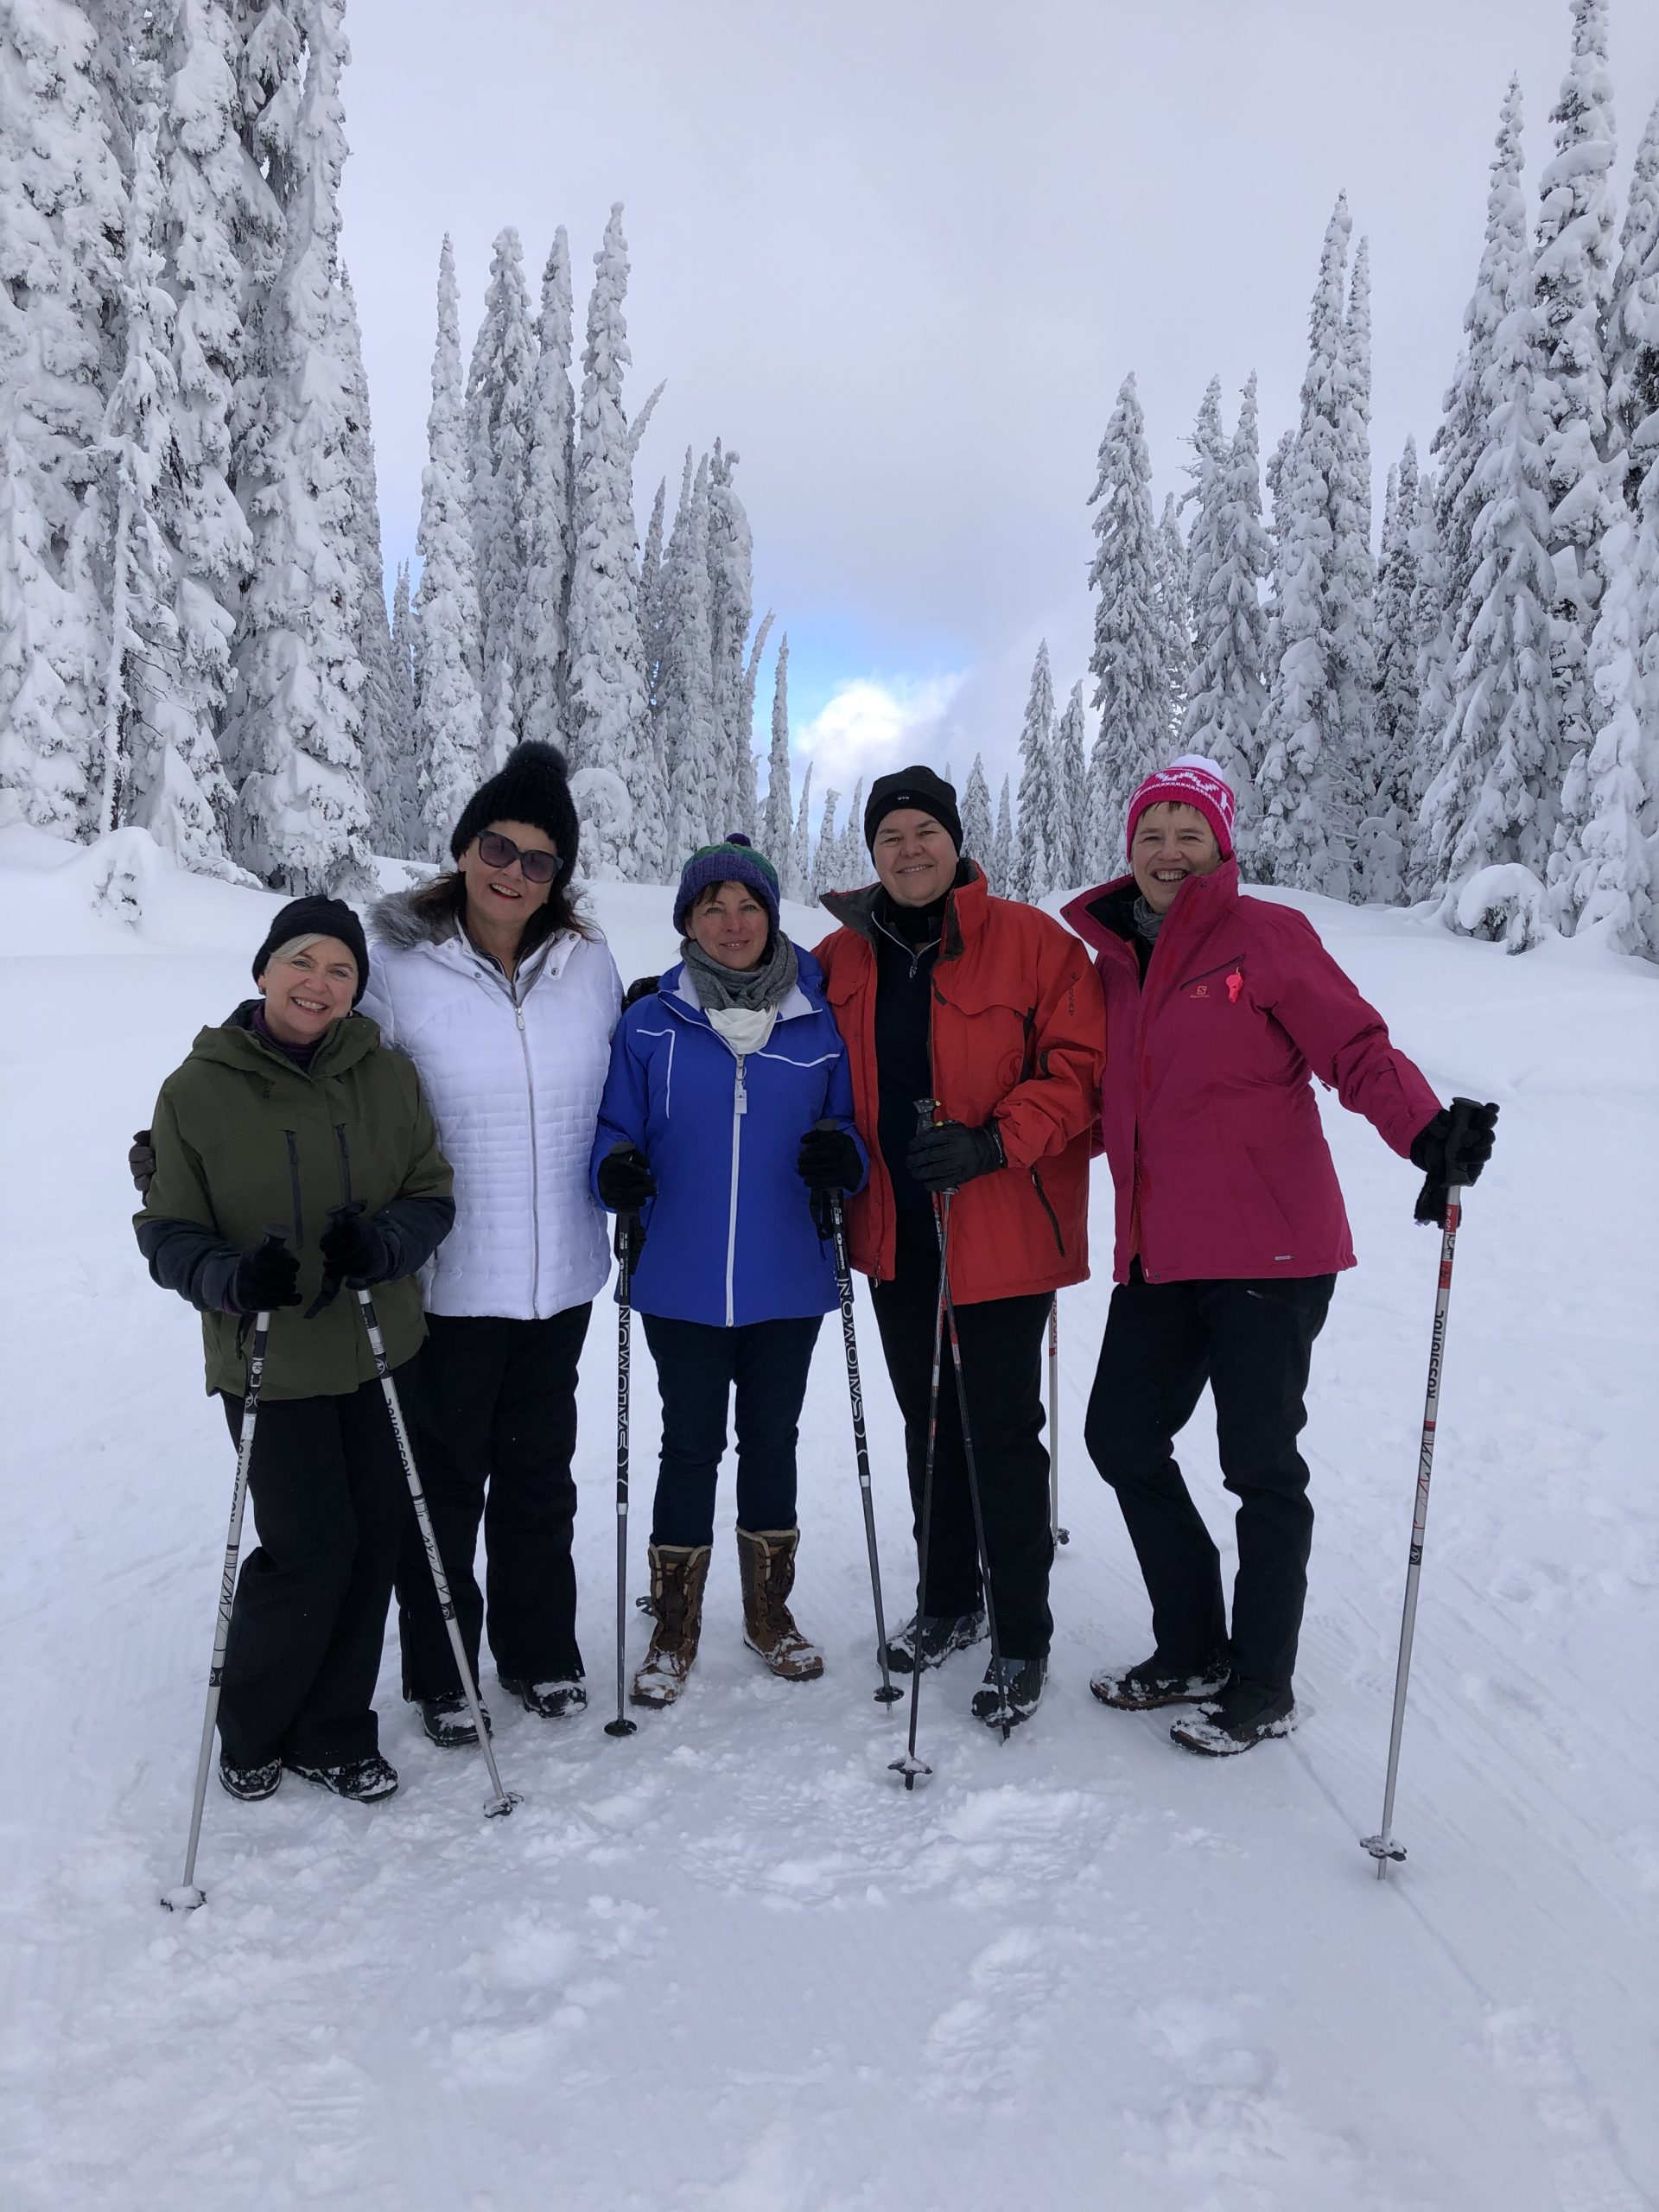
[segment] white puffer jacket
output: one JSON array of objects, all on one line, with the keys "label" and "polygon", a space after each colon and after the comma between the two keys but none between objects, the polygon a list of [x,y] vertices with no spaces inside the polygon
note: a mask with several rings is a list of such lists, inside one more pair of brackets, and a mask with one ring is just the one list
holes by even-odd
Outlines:
[{"label": "white puffer jacket", "polygon": [[544,1319],[596,1296],[610,1273],[607,1217],[589,1191],[588,1166],[621,993],[616,965],[605,943],[561,931],[522,963],[512,983],[449,922],[420,916],[404,894],[382,900],[373,911],[372,976],[361,1008],[415,1064],[454,1176],[455,1225],[432,1262],[426,1285],[427,1308],[437,1315]]}]

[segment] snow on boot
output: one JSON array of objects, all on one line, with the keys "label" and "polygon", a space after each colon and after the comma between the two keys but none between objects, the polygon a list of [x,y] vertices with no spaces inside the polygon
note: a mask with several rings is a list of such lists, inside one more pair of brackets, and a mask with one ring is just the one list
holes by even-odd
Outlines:
[{"label": "snow on boot", "polygon": [[538,1717],[559,1719],[569,1717],[586,1710],[588,1700],[583,1681],[571,1677],[532,1681],[516,1677],[499,1676],[503,1690],[519,1697],[526,1710]]},{"label": "snow on boot", "polygon": [[[464,1693],[458,1689],[420,1700],[423,1730],[429,1740],[442,1749],[475,1746],[478,1739]],[[486,1732],[492,1729],[487,1709],[480,1707]]]},{"label": "snow on boot", "polygon": [[1118,1709],[1138,1711],[1179,1704],[1212,1701],[1223,1693],[1230,1678],[1227,1661],[1218,1658],[1195,1674],[1170,1666],[1156,1654],[1130,1668],[1103,1670],[1090,1679],[1090,1691],[1102,1703]]},{"label": "snow on boot", "polygon": [[1046,1683],[1046,1661],[1042,1657],[1023,1660],[1005,1656],[999,1661],[994,1659],[987,1668],[983,1687],[972,1696],[971,1709],[974,1716],[988,1726],[1014,1726],[1029,1717],[1039,1703]]},{"label": "snow on boot", "polygon": [[359,1759],[328,1767],[313,1767],[286,1759],[283,1763],[289,1771],[341,1797],[360,1803],[372,1803],[390,1796],[398,1789],[398,1776],[388,1762],[377,1752]]},{"label": "snow on boot", "polygon": [[760,1656],[772,1673],[786,1681],[817,1679],[824,1671],[822,1653],[798,1630],[787,1603],[793,1582],[799,1529],[751,1531],[736,1529],[742,1589],[746,1643]]},{"label": "snow on boot", "polygon": [[655,1624],[645,1659],[635,1675],[629,1692],[632,1703],[649,1707],[664,1707],[677,1700],[696,1656],[700,1637],[703,1592],[711,1556],[711,1546],[677,1547],[652,1545],[648,1553],[652,1580],[651,1606]]},{"label": "snow on boot", "polygon": [[987,1617],[982,1605],[972,1612],[957,1615],[915,1615],[888,1643],[887,1658],[890,1672],[908,1674],[916,1670],[918,1649],[923,1669],[938,1667],[948,1656],[982,1639],[987,1632]]},{"label": "snow on boot", "polygon": [[245,1802],[253,1802],[267,1798],[275,1793],[281,1782],[283,1768],[280,1759],[249,1766],[238,1766],[221,1758],[219,1764],[219,1777],[223,1789],[233,1797]]},{"label": "snow on boot", "polygon": [[1287,1736],[1296,1725],[1296,1711],[1291,1692],[1267,1689],[1246,1683],[1233,1683],[1217,1700],[1172,1726],[1171,1740],[1190,1751],[1209,1757],[1229,1757],[1246,1751],[1268,1738]]}]

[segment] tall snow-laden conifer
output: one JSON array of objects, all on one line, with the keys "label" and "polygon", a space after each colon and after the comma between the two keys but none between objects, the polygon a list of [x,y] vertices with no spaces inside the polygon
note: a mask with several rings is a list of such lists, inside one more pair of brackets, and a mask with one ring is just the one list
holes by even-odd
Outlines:
[{"label": "tall snow-laden conifer", "polygon": [[[569,679],[567,716],[573,765],[613,777],[634,810],[631,841],[649,837],[658,809],[648,787],[653,760],[639,613],[630,439],[622,399],[624,372],[631,362],[624,308],[629,268],[620,202],[613,207],[601,246],[595,255],[595,278],[588,308],[575,482],[573,563],[569,612]],[[642,846],[634,841],[628,850],[595,862],[594,874],[613,866],[636,875],[652,866]]]},{"label": "tall snow-laden conifer", "polygon": [[1622,461],[1624,498],[1632,512],[1639,512],[1644,480],[1659,456],[1659,102],[1656,102],[1637,148],[1607,321],[1607,359],[1610,436]]},{"label": "tall snow-laden conifer", "polygon": [[659,480],[641,555],[639,588],[639,620],[647,694],[654,727],[660,710],[658,690],[662,672],[661,664],[666,479]]},{"label": "tall snow-laden conifer", "polygon": [[1014,834],[1009,778],[1005,775],[1001,785],[995,829],[986,872],[992,893],[1005,897],[1011,896],[1010,884],[1014,868]]},{"label": "tall snow-laden conifer", "polygon": [[974,860],[983,872],[988,870],[993,846],[989,791],[980,753],[976,752],[964,791],[962,810],[963,836],[963,855]]},{"label": "tall snow-laden conifer", "polygon": [[1458,527],[1470,546],[1473,572],[1456,608],[1452,642],[1452,691],[1440,765],[1424,798],[1422,836],[1444,912],[1459,925],[1522,950],[1544,928],[1542,877],[1549,849],[1558,753],[1555,691],[1548,677],[1554,570],[1548,554],[1549,478],[1545,443],[1549,422],[1540,388],[1539,314],[1534,302],[1521,167],[1519,95],[1513,86],[1505,105],[1491,169],[1480,321],[1491,333],[1482,386],[1489,426],[1486,442],[1458,498]]},{"label": "tall snow-laden conifer", "polygon": [[283,264],[264,309],[262,419],[241,491],[254,536],[252,573],[234,655],[233,749],[245,771],[238,807],[242,858],[274,887],[296,893],[369,888],[367,817],[361,783],[361,668],[355,645],[360,591],[347,448],[353,393],[340,330],[338,194],[346,152],[339,80],[347,54],[342,27],[344,0],[304,0],[302,22],[308,60],[289,129],[267,114],[286,226]]},{"label": "tall snow-laden conifer", "polygon": [[755,785],[752,739],[752,693],[747,690],[745,651],[752,618],[752,532],[733,480],[739,454],[726,452],[716,439],[709,472],[709,556],[710,573],[710,613],[715,712],[720,739],[711,812],[711,832],[721,836],[733,829],[752,836],[754,829]]},{"label": "tall snow-laden conifer", "polygon": [[1255,734],[1265,705],[1266,614],[1261,588],[1271,568],[1271,552],[1262,519],[1256,379],[1253,371],[1243,389],[1236,429],[1206,471],[1201,456],[1194,546],[1202,539],[1203,556],[1192,574],[1192,611],[1196,643],[1195,666],[1183,725],[1182,748],[1217,760],[1237,797],[1239,849],[1244,850],[1256,814],[1253,764]]},{"label": "tall snow-laden conifer", "polygon": [[668,861],[677,868],[690,852],[725,835],[713,810],[720,804],[721,786],[717,773],[721,737],[715,704],[710,568],[708,550],[709,519],[709,468],[706,455],[698,464],[672,531],[664,588],[663,720],[668,784]]},{"label": "tall snow-laden conifer", "polygon": [[1169,691],[1164,618],[1160,590],[1158,537],[1150,500],[1151,469],[1134,374],[1124,379],[1099,451],[1097,482],[1091,496],[1096,544],[1089,582],[1097,595],[1090,669],[1096,682],[1094,703],[1103,715],[1090,763],[1090,844],[1097,853],[1109,850],[1117,838],[1131,791],[1167,751]]},{"label": "tall snow-laden conifer", "polygon": [[1054,887],[1057,842],[1053,690],[1046,640],[1039,642],[1033,665],[1019,750],[1021,765],[1011,895],[1035,905]]},{"label": "tall snow-laden conifer", "polygon": [[483,315],[469,365],[465,410],[470,504],[480,610],[480,662],[485,733],[484,766],[487,773],[499,767],[518,738],[523,687],[519,662],[526,623],[526,461],[535,404],[537,366],[518,232],[509,225],[495,238]]},{"label": "tall snow-laden conifer", "polygon": [[1276,554],[1272,684],[1258,740],[1256,777],[1257,822],[1250,849],[1254,872],[1261,880],[1348,896],[1352,830],[1351,760],[1346,752],[1344,691],[1351,640],[1338,641],[1332,620],[1347,595],[1338,596],[1338,533],[1352,528],[1340,511],[1350,465],[1342,449],[1350,380],[1345,361],[1344,280],[1351,219],[1343,197],[1327,226],[1310,315],[1308,362],[1303,382],[1299,427],[1281,467],[1274,519],[1283,509]]},{"label": "tall snow-laden conifer", "polygon": [[806,903],[814,903],[817,898],[811,886],[810,807],[813,763],[809,760],[805,766],[789,851],[789,874],[791,887],[787,895]]},{"label": "tall snow-laden conifer", "polygon": [[543,276],[534,378],[524,465],[523,539],[524,566],[518,656],[519,725],[525,738],[555,744],[562,740],[563,705],[568,682],[568,617],[570,582],[575,402],[570,375],[575,328],[568,238],[562,226],[556,230]]},{"label": "tall snow-laden conifer", "polygon": [[430,857],[443,858],[455,823],[480,779],[483,729],[477,662],[478,603],[467,496],[456,280],[451,243],[446,235],[441,251],[428,442],[417,544],[422,569],[416,602],[416,694],[415,751],[419,814]]},{"label": "tall snow-laden conifer", "polygon": [[1178,735],[1188,696],[1192,659],[1188,550],[1173,493],[1166,496],[1159,527],[1158,549],[1158,583],[1164,636],[1164,658],[1168,698],[1168,734],[1172,741]]},{"label": "tall snow-laden conifer", "polygon": [[1369,244],[1363,236],[1355,247],[1339,357],[1341,376],[1337,463],[1332,505],[1332,551],[1329,596],[1332,671],[1339,718],[1338,754],[1346,765],[1347,821],[1351,836],[1356,831],[1375,777],[1376,676],[1370,444],[1371,341]]},{"label": "tall snow-laden conifer", "polygon": [[[766,793],[761,846],[785,879],[788,879],[793,818],[791,788],[790,737],[787,684],[788,639],[786,632],[781,639],[776,660]],[[785,883],[786,895],[798,895],[791,884]]]},{"label": "tall snow-laden conifer", "polygon": [[865,882],[871,871],[861,830],[865,801],[864,780],[861,775],[857,779],[846,817],[837,841],[836,874],[838,887],[854,889]]},{"label": "tall snow-laden conifer", "polygon": [[1072,689],[1058,725],[1055,742],[1056,841],[1052,861],[1054,887],[1071,888],[1090,880],[1088,830],[1087,728],[1083,683],[1080,680]]},{"label": "tall snow-laden conifer", "polygon": [[413,805],[413,763],[406,748],[407,731],[397,729],[392,698],[391,643],[386,605],[372,426],[356,298],[343,262],[336,299],[340,345],[346,371],[350,397],[346,448],[353,543],[359,580],[356,646],[364,673],[362,694],[362,779],[368,810],[370,842],[374,851],[401,856],[397,842]]},{"label": "tall snow-laden conifer", "polygon": [[397,857],[413,859],[426,857],[429,842],[420,813],[414,681],[414,629],[409,564],[402,562],[397,568],[394,591],[389,652],[389,756],[401,766],[390,788],[396,811],[388,823],[386,851]]},{"label": "tall snow-laden conifer", "polygon": [[1408,435],[1401,461],[1389,470],[1376,592],[1377,688],[1375,751],[1370,786],[1362,793],[1363,810],[1356,855],[1357,894],[1366,903],[1399,903],[1404,893],[1411,830],[1411,763],[1417,730],[1419,640],[1414,628],[1421,594],[1418,568],[1418,523],[1421,488],[1414,441]]},{"label": "tall snow-laden conifer", "polygon": [[816,903],[826,892],[842,887],[839,883],[841,845],[836,825],[836,814],[841,794],[832,786],[825,793],[811,868],[811,895]]}]

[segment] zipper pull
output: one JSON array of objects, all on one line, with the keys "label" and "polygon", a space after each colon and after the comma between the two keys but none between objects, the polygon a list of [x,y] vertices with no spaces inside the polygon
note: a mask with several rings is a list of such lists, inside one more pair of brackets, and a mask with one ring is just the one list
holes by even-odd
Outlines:
[{"label": "zipper pull", "polygon": [[734,1112],[741,1116],[747,1112],[746,1065],[745,1056],[741,1055],[737,1058],[736,1067]]},{"label": "zipper pull", "polygon": [[517,1027],[521,1034],[525,1029],[525,1024],[524,1012],[522,1007],[515,1005],[515,1010]]}]

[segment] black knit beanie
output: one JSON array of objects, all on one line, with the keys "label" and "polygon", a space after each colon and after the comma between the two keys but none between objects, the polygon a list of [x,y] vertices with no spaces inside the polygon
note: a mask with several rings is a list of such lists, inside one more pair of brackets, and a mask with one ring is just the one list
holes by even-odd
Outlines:
[{"label": "black knit beanie", "polygon": [[360,1001],[370,976],[369,952],[363,927],[355,912],[345,902],[319,894],[298,898],[282,907],[273,919],[267,935],[253,959],[252,973],[256,982],[264,972],[274,952],[296,938],[309,935],[332,937],[345,944],[353,956],[357,969],[357,981],[353,1001],[353,1007]]},{"label": "black knit beanie", "polygon": [[518,821],[543,830],[558,855],[560,865],[552,887],[556,892],[568,883],[575,868],[579,842],[579,819],[570,794],[565,759],[556,747],[536,740],[517,745],[499,772],[480,785],[464,808],[451,838],[451,853],[457,861],[479,834],[497,821]]},{"label": "black knit beanie", "polygon": [[877,779],[866,804],[863,825],[867,848],[873,852],[876,830],[887,813],[910,808],[931,816],[947,830],[959,855],[963,836],[955,787],[925,766],[915,766]]}]

